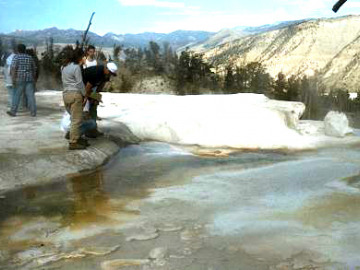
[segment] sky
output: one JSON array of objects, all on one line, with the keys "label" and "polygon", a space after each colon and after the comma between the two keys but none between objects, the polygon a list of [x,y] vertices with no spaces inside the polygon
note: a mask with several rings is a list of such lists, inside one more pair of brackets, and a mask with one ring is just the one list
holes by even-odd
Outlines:
[{"label": "sky", "polygon": [[8,33],[18,30],[38,30],[53,27],[61,29],[70,29],[85,30],[92,12],[95,12],[90,31],[103,35],[109,32],[117,34],[150,32],[167,33],[178,30],[200,30],[216,32],[224,28],[230,28],[238,26],[256,26],[284,21],[311,18],[318,18],[342,16],[352,14],[360,14],[360,0],[348,0],[336,14],[331,9],[337,0],[208,0],[0,0],[0,33]]}]

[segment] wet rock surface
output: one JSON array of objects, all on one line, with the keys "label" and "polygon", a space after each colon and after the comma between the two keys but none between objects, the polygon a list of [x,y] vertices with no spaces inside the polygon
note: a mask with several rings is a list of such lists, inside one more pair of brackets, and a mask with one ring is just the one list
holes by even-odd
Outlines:
[{"label": "wet rock surface", "polygon": [[156,143],[145,143],[122,148],[114,161],[93,173],[74,177],[62,182],[4,193],[5,199],[0,200],[0,261],[4,269],[74,269],[78,270],[105,269],[177,269],[255,269],[344,269],[358,266],[358,207],[360,199],[358,178],[360,154],[357,148],[325,150],[318,152],[290,153],[244,152],[223,157],[198,157],[182,153],[177,147]]},{"label": "wet rock surface", "polygon": [[[31,117],[29,111],[19,112],[16,117],[11,117],[6,114],[7,109],[5,99],[0,99],[0,116],[3,129],[0,133],[0,195],[6,191],[24,186],[36,184],[42,184],[52,182],[69,174],[77,173],[88,170],[92,170],[102,165],[118,152],[119,146],[140,142],[129,130],[126,126],[120,123],[113,124],[110,120],[98,124],[106,133],[105,137],[90,140],[91,146],[82,151],[68,151],[68,141],[64,138],[64,134],[60,129],[60,123],[64,109],[62,101],[62,96],[60,91],[45,91],[36,93],[38,112],[36,117]],[[0,85],[0,94],[5,96],[5,89]]]},{"label": "wet rock surface", "polygon": [[[6,127],[0,134],[0,138],[4,138],[0,153],[0,259],[0,269],[62,269],[66,270],[129,269],[169,270],[192,269],[201,270],[252,269],[256,270],[291,269],[356,269],[359,265],[359,217],[360,194],[359,190],[360,152],[357,146],[298,153],[286,152],[243,151],[238,153],[228,152],[220,154],[215,150],[204,151],[202,156],[195,156],[177,146],[158,143],[144,143],[123,147],[113,161],[95,171],[51,180],[55,177],[99,166],[118,150],[118,145],[104,138],[93,142],[89,150],[78,152],[68,152],[57,123],[61,118],[60,104],[55,109],[54,96],[39,97],[39,119],[33,119],[22,113],[16,119],[1,115]],[[132,135],[125,125],[112,126],[112,119],[104,119],[101,124],[106,134],[111,135],[113,130],[121,134],[118,138],[121,142],[138,143],[138,139]],[[23,143],[17,144],[11,140],[25,136]],[[7,137],[10,131],[14,138]]]}]

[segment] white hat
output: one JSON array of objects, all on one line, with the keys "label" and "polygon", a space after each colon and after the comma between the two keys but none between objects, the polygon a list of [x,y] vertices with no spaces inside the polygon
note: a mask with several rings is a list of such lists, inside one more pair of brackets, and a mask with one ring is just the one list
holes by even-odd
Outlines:
[{"label": "white hat", "polygon": [[118,69],[118,68],[115,63],[111,62],[108,62],[107,64],[107,68],[112,74],[112,75],[116,76],[117,75],[116,73]]}]

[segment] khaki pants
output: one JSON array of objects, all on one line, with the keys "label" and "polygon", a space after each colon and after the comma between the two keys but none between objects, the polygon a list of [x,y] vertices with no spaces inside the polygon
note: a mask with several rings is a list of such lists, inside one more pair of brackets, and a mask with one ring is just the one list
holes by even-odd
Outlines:
[{"label": "khaki pants", "polygon": [[82,105],[83,99],[82,95],[78,92],[73,91],[75,92],[74,93],[68,92],[63,93],[63,98],[66,110],[70,114],[71,118],[70,134],[70,138],[69,142],[72,143],[76,143],[80,137],[81,135],[80,128],[82,123],[83,115],[83,109]]}]

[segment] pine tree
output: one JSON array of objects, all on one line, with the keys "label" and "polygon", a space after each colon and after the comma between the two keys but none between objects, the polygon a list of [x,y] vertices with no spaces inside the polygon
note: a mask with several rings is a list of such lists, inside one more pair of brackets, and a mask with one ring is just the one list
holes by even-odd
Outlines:
[{"label": "pine tree", "polygon": [[189,80],[189,76],[190,58],[190,54],[188,50],[184,50],[186,51],[182,51],[178,62],[176,74],[177,74],[177,85],[176,90],[177,94],[182,95],[186,94],[185,88]]},{"label": "pine tree", "polygon": [[300,79],[294,75],[293,75],[288,78],[287,86],[288,84],[287,95],[287,99],[285,100],[294,101],[299,101],[300,85]]},{"label": "pine tree", "polygon": [[274,95],[275,99],[282,100],[287,100],[288,96],[287,97],[288,86],[285,75],[281,72],[279,72],[275,81],[274,86]]},{"label": "pine tree", "polygon": [[236,88],[237,92],[247,92],[249,88],[248,84],[249,80],[249,77],[247,69],[245,67],[241,67],[237,66],[235,72],[235,80]]},{"label": "pine tree", "polygon": [[149,44],[149,48],[148,59],[147,59],[149,64],[154,70],[157,74],[161,73],[163,70],[163,65],[161,60],[160,49],[159,45],[155,42],[154,41],[150,41]]},{"label": "pine tree", "polygon": [[232,65],[229,64],[226,68],[225,73],[224,89],[226,93],[234,93],[235,81],[234,75],[233,73],[233,69]]}]

